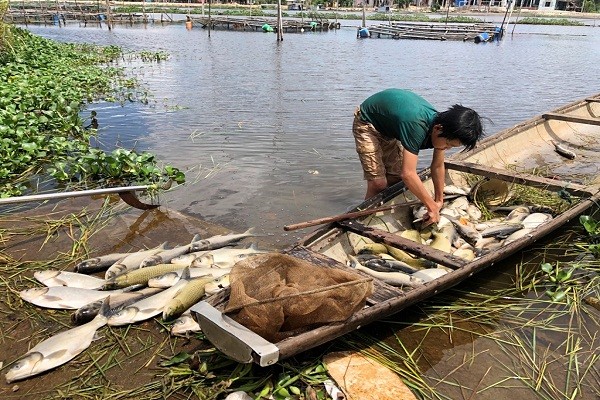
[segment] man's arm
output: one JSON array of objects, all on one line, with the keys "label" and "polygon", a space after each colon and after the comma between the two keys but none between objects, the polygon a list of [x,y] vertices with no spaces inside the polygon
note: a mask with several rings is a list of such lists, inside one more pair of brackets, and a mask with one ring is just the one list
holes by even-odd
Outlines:
[{"label": "man's arm", "polygon": [[[403,150],[402,169],[402,180],[410,191],[427,207],[429,220],[432,223],[439,222],[439,213],[442,203],[433,198],[422,182],[417,173],[418,156],[405,149]],[[441,159],[442,177],[441,196],[443,196],[443,167],[443,150],[442,152]],[[434,181],[434,188],[436,185],[437,177]],[[436,160],[435,153],[434,151],[434,160]],[[437,194],[437,187],[436,189],[436,196]]]},{"label": "man's arm", "polygon": [[434,149],[433,156],[430,168],[431,170],[431,177],[433,182],[434,190],[434,198],[435,202],[441,206],[443,203],[443,192],[445,184],[445,168],[444,163],[445,151],[441,149]]}]

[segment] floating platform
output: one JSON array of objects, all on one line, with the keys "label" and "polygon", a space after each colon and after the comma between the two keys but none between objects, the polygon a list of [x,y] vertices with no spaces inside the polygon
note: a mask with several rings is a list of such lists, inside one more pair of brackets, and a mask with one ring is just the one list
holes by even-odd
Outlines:
[{"label": "floating platform", "polygon": [[[273,32],[277,32],[277,18],[265,18],[223,17],[209,17],[192,18],[194,24],[199,23],[204,30],[210,25],[212,29],[236,30],[245,31],[262,31],[265,24],[271,25]],[[282,22],[282,29],[284,33],[298,33],[312,31],[326,31],[340,28],[340,22],[333,22],[323,19],[318,20],[314,19],[301,21],[297,19],[284,19]]]},{"label": "floating platform", "polygon": [[492,24],[485,23],[475,24],[451,23],[418,23],[392,22],[387,24],[381,24],[368,27],[370,33],[370,37],[400,39],[440,40],[483,41],[487,41],[494,38],[500,28]]}]

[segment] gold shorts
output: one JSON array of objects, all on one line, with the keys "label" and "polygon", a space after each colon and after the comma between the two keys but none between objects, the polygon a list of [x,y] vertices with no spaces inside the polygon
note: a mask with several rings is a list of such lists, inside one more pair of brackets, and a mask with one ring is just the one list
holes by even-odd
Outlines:
[{"label": "gold shorts", "polygon": [[364,121],[360,117],[360,110],[358,107],[354,114],[353,131],[357,151],[364,173],[364,180],[370,180],[393,177],[399,181],[401,174],[402,157],[403,147],[399,140],[386,138],[380,134],[372,124]]}]

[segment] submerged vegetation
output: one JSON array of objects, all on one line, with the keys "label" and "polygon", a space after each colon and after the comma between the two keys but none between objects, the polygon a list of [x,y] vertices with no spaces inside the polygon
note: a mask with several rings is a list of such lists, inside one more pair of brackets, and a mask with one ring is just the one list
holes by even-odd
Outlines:
[{"label": "submerged vegetation", "polygon": [[[114,46],[102,47],[84,44],[69,44],[57,43],[31,34],[25,30],[0,24],[0,44],[0,136],[0,197],[9,197],[19,195],[29,190],[36,190],[54,180],[56,185],[95,187],[135,184],[161,185],[169,179],[181,184],[186,180],[182,172],[171,166],[159,167],[153,155],[122,149],[107,153],[91,146],[90,139],[97,133],[92,123],[86,129],[79,113],[89,103],[99,100],[116,101],[135,100],[136,82],[124,76],[123,70],[114,62],[123,56],[121,49]],[[152,55],[145,53],[141,56],[147,60],[159,60],[165,57],[160,54]]]}]

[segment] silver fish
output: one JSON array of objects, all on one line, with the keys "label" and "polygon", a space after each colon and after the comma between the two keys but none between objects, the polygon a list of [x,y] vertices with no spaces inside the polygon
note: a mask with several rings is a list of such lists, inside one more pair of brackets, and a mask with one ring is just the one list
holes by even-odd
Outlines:
[{"label": "silver fish", "polygon": [[145,298],[121,309],[109,317],[107,322],[109,326],[120,326],[142,321],[149,319],[162,313],[164,307],[188,282],[189,273],[184,271],[184,278],[179,281],[175,285],[156,294]]},{"label": "silver fish", "polygon": [[551,214],[543,213],[532,213],[525,218],[522,222],[524,228],[534,229],[541,225],[541,224],[545,223],[553,218]]},{"label": "silver fish", "polygon": [[[190,266],[193,261],[200,256],[208,253],[212,250],[203,250],[201,251],[196,251],[192,252],[173,258],[170,262],[174,264],[178,264],[182,266],[183,269],[186,266]],[[222,247],[224,248],[228,248],[227,245],[226,247]]]},{"label": "silver fish", "polygon": [[517,231],[523,228],[525,226],[521,223],[511,223],[507,222],[505,223],[490,227],[481,231],[481,236],[484,238],[491,237],[504,238]]},{"label": "silver fish", "polygon": [[219,248],[224,247],[230,244],[238,241],[247,237],[254,236],[252,227],[245,232],[240,234],[216,235],[206,239],[198,241],[191,246],[190,251],[210,250]]},{"label": "silver fish", "polygon": [[49,287],[56,286],[65,286],[90,289],[100,289],[104,284],[104,279],[99,278],[85,274],[66,271],[50,270],[43,271],[36,271],[34,274],[34,278],[44,285]]},{"label": "silver fish", "polygon": [[104,299],[113,293],[120,293],[124,290],[110,291],[102,291],[62,286],[57,286],[53,287],[46,287],[27,289],[20,292],[21,299],[41,307],[59,309],[77,309],[82,306],[98,300]]},{"label": "silver fish", "polygon": [[510,235],[503,241],[503,246],[528,235],[535,229],[532,228],[525,228],[515,232]]},{"label": "silver fish", "polygon": [[444,194],[449,195],[459,195],[468,196],[470,192],[471,189],[467,187],[461,187],[454,185],[445,185],[443,191]]},{"label": "silver fish", "polygon": [[461,196],[451,201],[446,207],[451,209],[455,209],[461,211],[466,212],[467,209],[469,205],[469,202],[466,196]]},{"label": "silver fish", "polygon": [[383,272],[375,271],[360,264],[354,256],[348,254],[348,266],[357,270],[362,271],[388,284],[395,286],[420,286],[425,282],[421,279],[402,272]]},{"label": "silver fish", "polygon": [[83,325],[62,332],[45,340],[38,344],[29,351],[9,369],[5,376],[7,383],[9,383],[36,375],[61,365],[74,358],[89,347],[95,336],[97,330],[107,324],[107,317],[108,307],[105,301],[100,313],[91,321]]},{"label": "silver fish", "polygon": [[215,280],[211,275],[191,280],[189,280],[169,302],[164,306],[162,314],[163,320],[168,321],[180,316],[183,312],[199,301],[206,294],[205,287],[211,282]]},{"label": "silver fish", "polygon": [[230,274],[225,274],[209,282],[205,287],[205,291],[207,296],[211,296],[217,293],[230,286]]},{"label": "silver fish", "polygon": [[140,264],[140,268],[144,268],[150,266],[167,263],[169,263],[173,258],[189,253],[191,246],[197,241],[201,240],[200,235],[196,234],[193,238],[190,244],[175,247],[171,249],[164,250],[156,254],[150,256],[144,259]]},{"label": "silver fish", "polygon": [[174,336],[186,336],[192,333],[200,332],[201,328],[199,324],[193,318],[189,310],[184,312],[180,317],[176,319],[171,327],[170,334]]},{"label": "silver fish", "polygon": [[[395,259],[391,260],[383,258],[372,258],[361,263],[366,267],[377,271],[386,272],[393,272],[391,271],[403,272],[409,274],[418,271],[418,268],[415,268],[406,263]],[[356,258],[361,262],[359,257]]]},{"label": "silver fish", "polygon": [[[171,287],[180,280],[184,269],[180,269],[166,273],[148,280],[148,287],[163,288]],[[231,268],[222,268],[200,267],[189,268],[190,279],[192,279],[207,275],[212,275],[215,279],[230,273]]]},{"label": "silver fish", "polygon": [[469,243],[475,246],[478,240],[482,238],[481,234],[474,228],[468,225],[460,223],[457,219],[446,216],[452,222],[460,236],[466,240]]},{"label": "silver fish", "polygon": [[77,264],[76,264],[74,268],[75,272],[84,273],[88,274],[105,270],[113,264],[127,256],[130,253],[114,253],[102,256],[88,259],[84,260]]},{"label": "silver fish", "polygon": [[530,214],[530,210],[529,207],[525,206],[519,206],[515,208],[506,216],[506,221],[514,223],[520,222],[524,219]]},{"label": "silver fish", "polygon": [[110,279],[129,270],[133,270],[139,268],[142,261],[146,258],[150,256],[160,252],[166,249],[167,242],[165,242],[157,247],[128,254],[125,258],[110,266],[106,272],[105,279]]},{"label": "silver fish", "polygon": [[478,207],[474,204],[470,203],[468,206],[466,211],[469,218],[472,222],[480,220],[482,217],[482,212],[479,207]]},{"label": "silver fish", "polygon": [[[111,309],[114,310],[127,306],[143,298],[157,293],[162,290],[158,288],[145,288],[140,290],[113,294],[108,297]],[[97,315],[101,308],[105,300],[98,300],[78,308],[71,316],[71,320],[74,324],[79,325],[90,321]]]},{"label": "silver fish", "polygon": [[210,251],[207,253],[198,257],[192,262],[191,267],[214,266],[221,268],[231,268],[237,262],[251,255],[265,253],[265,251],[258,250],[253,244],[250,247],[242,249],[230,248],[222,248]]}]

